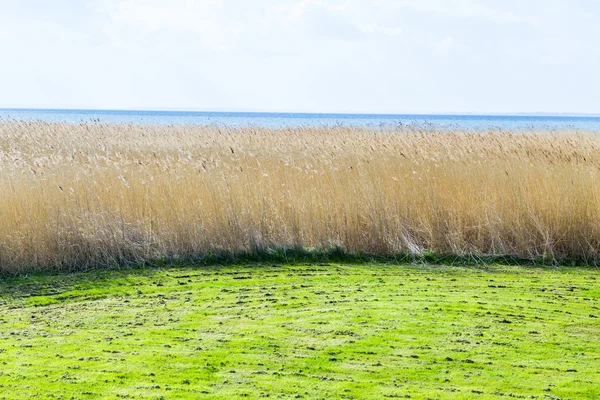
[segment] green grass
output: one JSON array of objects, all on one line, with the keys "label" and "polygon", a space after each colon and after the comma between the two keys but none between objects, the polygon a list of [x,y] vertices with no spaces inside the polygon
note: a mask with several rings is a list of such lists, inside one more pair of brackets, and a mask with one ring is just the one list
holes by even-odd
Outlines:
[{"label": "green grass", "polygon": [[0,278],[0,398],[155,398],[348,398],[566,398],[600,398],[600,271],[592,268],[558,268],[349,265],[304,265],[270,266],[253,264],[248,266],[202,267],[90,272],[58,275],[35,275],[24,278]]}]

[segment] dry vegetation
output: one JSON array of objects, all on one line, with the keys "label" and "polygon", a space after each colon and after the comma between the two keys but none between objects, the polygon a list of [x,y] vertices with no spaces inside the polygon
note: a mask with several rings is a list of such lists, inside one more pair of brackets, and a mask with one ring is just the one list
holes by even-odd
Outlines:
[{"label": "dry vegetation", "polygon": [[574,259],[590,262],[600,261],[600,136],[570,132],[482,133],[422,131],[415,129],[310,128],[292,129],[111,125],[88,123],[81,125],[6,121],[0,123],[0,269],[11,272],[35,269],[83,268],[170,258],[191,258],[212,252],[236,253],[288,248],[321,249],[338,246],[347,251],[382,254],[434,252],[444,254],[511,255],[527,258]]}]

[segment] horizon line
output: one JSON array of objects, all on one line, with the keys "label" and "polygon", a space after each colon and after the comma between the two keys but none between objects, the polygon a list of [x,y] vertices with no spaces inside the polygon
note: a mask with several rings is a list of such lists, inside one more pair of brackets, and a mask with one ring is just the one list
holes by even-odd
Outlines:
[{"label": "horizon line", "polygon": [[318,115],[375,115],[386,116],[540,116],[573,117],[600,117],[600,113],[570,112],[544,112],[540,111],[536,112],[458,112],[454,111],[440,112],[352,112],[304,111],[270,111],[251,109],[205,109],[183,108],[166,108],[164,109],[156,108],[67,108],[29,107],[0,107],[0,111],[68,111],[75,112],[79,111],[120,112],[160,112],[175,113],[179,112],[198,113],[240,113],[263,114],[295,114]]}]

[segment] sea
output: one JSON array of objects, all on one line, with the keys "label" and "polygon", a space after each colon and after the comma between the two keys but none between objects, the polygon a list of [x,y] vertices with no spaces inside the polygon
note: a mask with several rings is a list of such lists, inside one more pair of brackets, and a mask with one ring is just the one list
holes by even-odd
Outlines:
[{"label": "sea", "polygon": [[177,125],[183,124],[196,125],[219,125],[235,127],[245,127],[249,126],[275,128],[284,127],[347,126],[359,126],[372,128],[406,126],[442,129],[487,130],[491,129],[508,130],[563,130],[600,131],[600,116],[500,115],[384,114],[358,114],[235,112],[171,111],[98,110],[52,109],[0,109],[0,120],[16,120],[79,123],[86,122]]}]

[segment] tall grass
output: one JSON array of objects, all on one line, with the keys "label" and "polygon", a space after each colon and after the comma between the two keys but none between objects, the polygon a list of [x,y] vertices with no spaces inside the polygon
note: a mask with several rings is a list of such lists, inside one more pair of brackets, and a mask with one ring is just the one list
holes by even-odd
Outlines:
[{"label": "tall grass", "polygon": [[0,270],[7,272],[105,266],[167,258],[190,258],[209,253],[235,253],[287,248],[308,249],[338,247],[347,251],[381,255],[430,252],[461,255],[509,255],[524,258],[575,259],[592,262],[600,259],[600,136],[570,132],[500,132],[420,131],[416,128],[374,129],[341,127],[282,129],[181,126],[147,126],[86,123],[78,124],[8,121],[0,122]]}]

